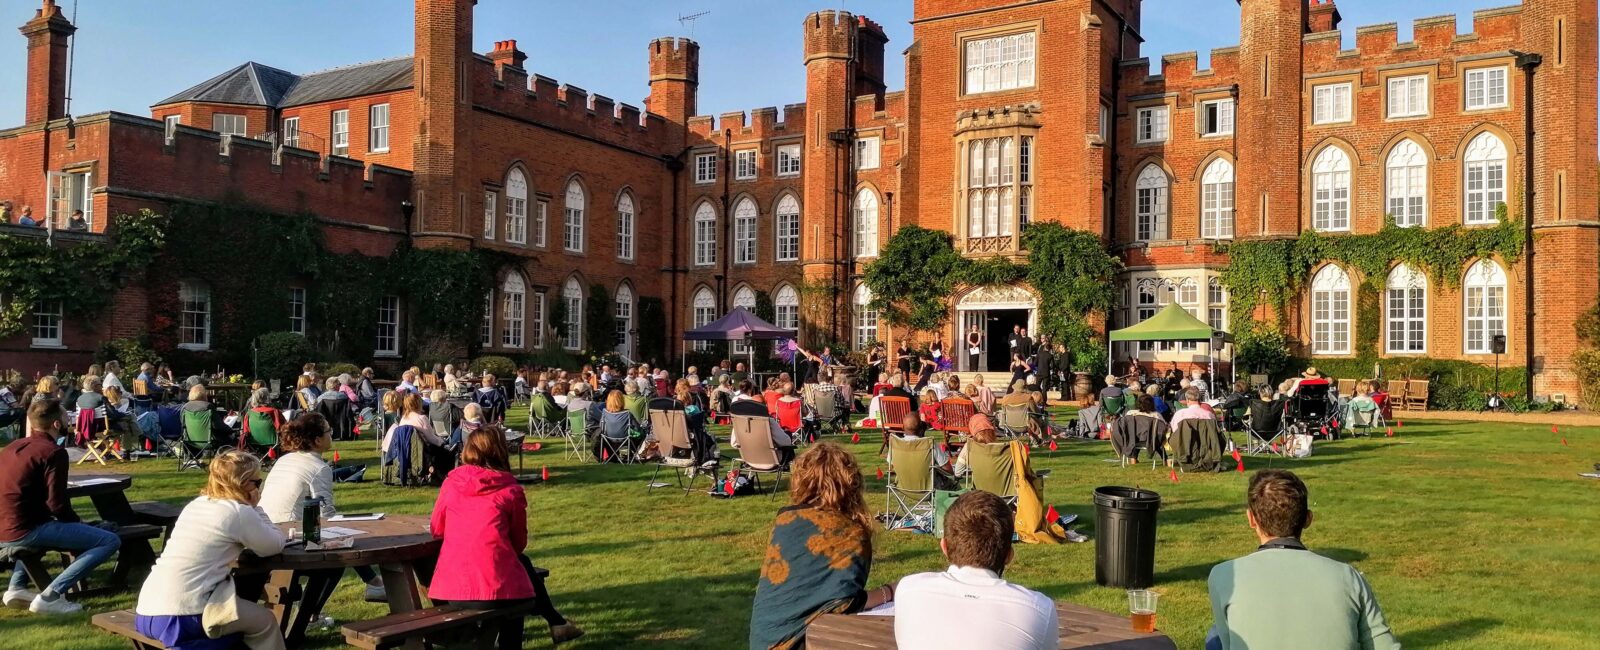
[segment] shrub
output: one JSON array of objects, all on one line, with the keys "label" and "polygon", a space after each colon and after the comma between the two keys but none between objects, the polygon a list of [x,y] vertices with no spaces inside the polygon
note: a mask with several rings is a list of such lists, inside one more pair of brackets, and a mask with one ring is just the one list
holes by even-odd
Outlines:
[{"label": "shrub", "polygon": [[355,377],[360,375],[360,368],[354,364],[346,362],[336,362],[338,363],[319,364],[320,374],[324,376],[337,376],[343,374],[348,374]]},{"label": "shrub", "polygon": [[262,379],[291,380],[299,374],[306,362],[314,360],[316,353],[314,348],[304,336],[291,332],[272,332],[259,336],[256,341],[256,371]]},{"label": "shrub", "polygon": [[1592,408],[1600,404],[1600,349],[1592,348],[1584,348],[1575,353],[1572,358],[1575,372],[1582,387],[1581,398],[1584,404]]},{"label": "shrub", "polygon": [[[1464,361],[1421,358],[1389,358],[1377,360],[1385,380],[1416,379],[1429,380],[1429,407],[1438,410],[1454,410],[1475,411],[1486,407],[1488,393],[1497,392],[1506,398],[1507,407],[1511,408],[1513,394],[1521,393],[1527,375],[1522,367],[1503,367],[1499,369],[1497,386],[1494,367]],[[1338,379],[1365,379],[1373,376],[1373,361],[1360,359],[1293,359],[1285,376],[1309,365],[1317,367],[1321,376]],[[1281,380],[1283,376],[1274,376],[1274,380]]]},{"label": "shrub", "polygon": [[148,348],[143,340],[130,338],[124,338],[107,341],[101,344],[95,355],[95,361],[102,364],[111,360],[116,360],[120,362],[126,372],[136,375],[142,363],[150,363],[158,366],[163,361],[159,354]]},{"label": "shrub", "polygon": [[494,374],[498,378],[506,378],[514,376],[517,368],[512,360],[504,356],[486,355],[472,361],[469,368],[473,372],[481,375],[486,372]]}]

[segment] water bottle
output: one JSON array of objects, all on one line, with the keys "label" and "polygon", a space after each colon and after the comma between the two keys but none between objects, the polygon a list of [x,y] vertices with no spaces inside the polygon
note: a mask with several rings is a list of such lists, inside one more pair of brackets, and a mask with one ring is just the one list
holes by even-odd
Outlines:
[{"label": "water bottle", "polygon": [[303,539],[308,543],[320,543],[320,520],[321,498],[307,496],[300,501],[301,521]]}]

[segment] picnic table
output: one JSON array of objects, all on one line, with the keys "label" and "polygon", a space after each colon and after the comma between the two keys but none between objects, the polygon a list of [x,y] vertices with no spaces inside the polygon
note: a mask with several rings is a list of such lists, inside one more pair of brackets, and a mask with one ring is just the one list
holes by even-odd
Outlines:
[{"label": "picnic table", "polygon": [[149,541],[160,534],[160,527],[147,524],[126,497],[126,490],[132,486],[132,477],[124,474],[105,474],[73,471],[69,473],[67,492],[68,498],[90,498],[100,519],[118,524],[122,544],[109,588],[118,589],[127,586],[128,578],[133,571],[148,569],[154,562],[156,556]]},{"label": "picnic table", "polygon": [[[1093,648],[1123,650],[1172,650],[1177,647],[1168,637],[1159,633],[1133,633],[1128,617],[1115,615],[1099,610],[1071,603],[1057,602],[1061,638],[1059,649]],[[807,647],[817,650],[893,649],[898,647],[895,641],[893,616],[823,614],[811,622],[806,631]]]},{"label": "picnic table", "polygon": [[[442,543],[430,533],[427,517],[388,514],[380,521],[324,522],[323,529],[338,527],[362,531],[353,537],[354,545],[348,549],[308,550],[302,545],[286,548],[282,554],[262,558],[246,551],[240,558],[236,572],[242,577],[257,576],[257,580],[243,579],[239,581],[239,595],[244,599],[259,600],[263,597],[278,619],[289,647],[296,647],[303,642],[306,628],[313,615],[321,611],[334,586],[348,567],[377,565],[383,577],[390,613],[398,614],[416,611],[423,608],[415,571],[418,564],[434,562]],[[286,535],[290,528],[298,528],[298,522],[279,525]]]}]

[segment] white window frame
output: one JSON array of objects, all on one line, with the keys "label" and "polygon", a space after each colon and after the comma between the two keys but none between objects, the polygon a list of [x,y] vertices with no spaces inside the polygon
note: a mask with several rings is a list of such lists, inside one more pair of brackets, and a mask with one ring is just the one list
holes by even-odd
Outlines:
[{"label": "white window frame", "polygon": [[400,326],[401,312],[399,295],[385,295],[380,298],[377,317],[377,326],[374,347],[374,355],[380,357],[398,357],[400,352]]},{"label": "white window frame", "polygon": [[527,285],[519,273],[511,272],[503,280],[501,288],[502,317],[504,321],[501,333],[501,346],[507,349],[522,349],[524,343]]},{"label": "white window frame", "polygon": [[774,325],[783,329],[797,330],[799,326],[799,294],[791,285],[785,284],[778,288],[773,297],[774,311]]},{"label": "white window frame", "polygon": [[583,322],[584,300],[583,290],[575,278],[569,278],[563,286],[562,298],[566,303],[565,325],[566,329],[563,339],[563,347],[568,351],[577,351],[583,348]]},{"label": "white window frame", "polygon": [[[748,285],[737,288],[733,295],[730,307],[742,307],[753,313],[756,306],[756,294]],[[732,354],[736,356],[750,354],[750,344],[742,340],[734,340],[732,347]]]},{"label": "white window frame", "polygon": [[308,333],[307,306],[307,290],[303,287],[290,287],[289,292],[289,331],[304,336]]},{"label": "white window frame", "polygon": [[1215,330],[1222,331],[1228,331],[1228,292],[1219,277],[1213,276],[1207,280],[1207,299],[1208,311],[1207,324]]},{"label": "white window frame", "polygon": [[869,188],[864,187],[858,191],[852,205],[854,250],[857,258],[869,258],[878,256],[879,240],[879,200],[876,192]]},{"label": "white window frame", "polygon": [[[1196,112],[1199,133],[1204,137],[1219,137],[1233,135],[1235,126],[1235,104],[1233,98],[1222,98],[1200,102]],[[1215,112],[1216,122],[1214,127],[1210,122],[1211,112]]]},{"label": "white window frame", "polygon": [[543,349],[545,342],[544,335],[546,330],[545,317],[545,305],[546,295],[542,292],[534,292],[531,296],[530,316],[529,321],[533,329],[531,341],[533,349]]},{"label": "white window frame", "polygon": [[1351,229],[1352,181],[1350,158],[1340,147],[1330,146],[1324,148],[1312,162],[1312,229],[1325,232],[1346,232]]},{"label": "white window frame", "polygon": [[[692,300],[692,321],[695,327],[701,327],[715,321],[717,308],[715,296],[709,288],[702,286],[695,293]],[[694,341],[692,346],[695,351],[703,351],[709,349],[709,341]]]},{"label": "white window frame", "polygon": [[248,137],[248,119],[246,115],[229,113],[212,113],[212,130],[218,134],[227,135],[231,134],[242,137]]},{"label": "white window frame", "polygon": [[969,39],[963,42],[964,94],[973,94],[1014,90],[1033,87],[1036,82],[1037,58],[1037,32],[1031,31]]},{"label": "white window frame", "polygon": [[330,142],[332,155],[341,156],[349,156],[349,109],[340,109],[330,112]]},{"label": "white window frame", "polygon": [[213,305],[208,286],[200,282],[187,280],[181,282],[179,287],[180,301],[179,342],[178,347],[185,350],[200,351],[210,350]]},{"label": "white window frame", "polygon": [[759,150],[751,148],[738,150],[734,152],[735,159],[734,164],[735,171],[734,180],[743,181],[757,180],[758,174],[758,162]]},{"label": "white window frame", "polygon": [[623,284],[618,287],[614,301],[614,317],[616,340],[615,352],[625,357],[632,357],[634,300],[632,291],[627,284]]},{"label": "white window frame", "polygon": [[567,185],[564,197],[563,249],[568,252],[580,253],[584,251],[585,245],[585,214],[587,197],[583,187],[577,180],[573,179]]},{"label": "white window frame", "polygon": [[93,173],[86,168],[75,171],[59,172],[49,172],[46,177],[50,187],[51,196],[46,208],[45,223],[53,223],[56,229],[68,229],[70,222],[72,211],[83,210],[87,229],[93,230],[95,216],[93,200]]},{"label": "white window frame", "polygon": [[1202,176],[1201,193],[1201,238],[1206,239],[1231,239],[1234,235],[1235,176],[1232,163],[1225,159],[1219,158],[1209,164]]},{"label": "white window frame", "polygon": [[526,243],[527,235],[527,210],[529,190],[525,172],[517,167],[507,172],[505,191],[506,195],[505,216],[506,221],[505,236],[507,243],[522,245]]},{"label": "white window frame", "polygon": [[1428,207],[1428,160],[1425,150],[1412,139],[1407,138],[1396,144],[1391,150],[1385,162],[1385,199],[1386,213],[1393,218],[1398,227],[1426,226]]},{"label": "white window frame", "polygon": [[[285,146],[298,148],[300,144],[300,131],[299,127],[300,121],[300,117],[285,117],[282,121],[280,138],[283,145]],[[169,116],[169,119],[173,117],[178,116]]]},{"label": "white window frame", "polygon": [[635,256],[635,242],[636,208],[631,193],[625,191],[619,195],[617,206],[617,258],[626,261],[632,261]]},{"label": "white window frame", "polygon": [[716,212],[709,202],[703,202],[696,208],[693,219],[694,261],[695,266],[708,266],[715,265],[717,261],[717,227]]},{"label": "white window frame", "polygon": [[1313,87],[1313,125],[1345,123],[1352,121],[1352,84],[1348,82],[1318,85]]},{"label": "white window frame", "polygon": [[1170,182],[1164,171],[1155,164],[1147,164],[1136,178],[1135,205],[1135,240],[1141,241],[1164,240],[1169,238],[1168,230],[1169,196]]},{"label": "white window frame", "polygon": [[533,245],[542,248],[547,247],[548,201],[538,200],[535,207],[533,235],[534,239]]},{"label": "white window frame", "polygon": [[1491,132],[1481,132],[1470,141],[1463,157],[1463,223],[1470,225],[1492,224],[1497,221],[1498,205],[1506,201],[1508,185],[1507,177],[1509,153],[1504,141]]},{"label": "white window frame", "polygon": [[801,233],[799,200],[792,194],[785,194],[778,202],[775,212],[775,259],[780,262],[798,261],[800,253],[800,239]]},{"label": "white window frame", "polygon": [[1097,132],[1102,142],[1108,142],[1110,135],[1110,116],[1111,112],[1110,107],[1103,103],[1100,103],[1099,108]]},{"label": "white window frame", "polygon": [[[483,228],[482,235],[485,240],[494,240],[497,235],[496,231],[498,218],[497,193],[492,190],[485,190],[484,197]],[[507,209],[510,210],[509,187]]]},{"label": "white window frame", "polygon": [[1329,264],[1318,271],[1312,282],[1312,341],[1314,354],[1333,355],[1346,355],[1351,353],[1351,325],[1352,321],[1351,286],[1347,272],[1335,265]]},{"label": "white window frame", "polygon": [[714,183],[717,179],[717,153],[701,153],[694,156],[695,165],[694,170],[694,184],[707,184]]},{"label": "white window frame", "polygon": [[484,300],[482,316],[482,322],[480,326],[480,346],[485,349],[492,348],[494,344],[495,290],[491,288],[486,293]]},{"label": "white window frame", "polygon": [[734,257],[733,262],[737,264],[752,264],[757,262],[759,210],[754,200],[747,197],[742,199],[736,204],[734,212]]},{"label": "white window frame", "polygon": [[[1465,111],[1500,109],[1509,107],[1509,66],[1487,66],[1468,69],[1464,72],[1463,90]],[[1474,93],[1478,95],[1475,100]],[[1475,84],[1479,89],[1474,89]]]},{"label": "white window frame", "polygon": [[802,168],[802,148],[800,144],[784,144],[776,147],[776,159],[777,163],[776,176],[780,178],[794,177],[800,175]]},{"label": "white window frame", "polygon": [[1136,109],[1135,141],[1140,144],[1167,142],[1170,134],[1170,117],[1169,106],[1163,105],[1147,106]]},{"label": "white window frame", "polygon": [[1386,115],[1388,119],[1419,117],[1429,115],[1429,77],[1425,73],[1417,75],[1393,76],[1388,78],[1386,84]]},{"label": "white window frame", "polygon": [[163,118],[165,139],[170,143],[175,137],[176,131],[176,127],[181,124],[181,115],[168,115]]},{"label": "white window frame", "polygon": [[879,341],[879,314],[877,310],[868,309],[868,305],[872,298],[871,291],[864,283],[857,287],[853,298],[852,331],[856,349],[864,349],[873,342]]},{"label": "white window frame", "polygon": [[369,152],[374,153],[387,153],[390,149],[389,141],[390,121],[390,103],[374,104],[369,107]]},{"label": "white window frame", "polygon": [[1500,265],[1490,260],[1482,259],[1467,270],[1463,284],[1463,348],[1465,354],[1492,354],[1492,336],[1507,333],[1507,300],[1509,296],[1505,271]]},{"label": "white window frame", "polygon": [[1424,274],[1403,263],[1391,270],[1386,281],[1384,304],[1386,324],[1385,349],[1388,354],[1423,354],[1427,352],[1427,279]]},{"label": "white window frame", "polygon": [[864,137],[856,139],[855,148],[856,170],[868,170],[879,169],[881,162],[881,137]]},{"label": "white window frame", "polygon": [[64,315],[63,304],[60,300],[37,304],[32,312],[31,335],[31,348],[64,348]]}]

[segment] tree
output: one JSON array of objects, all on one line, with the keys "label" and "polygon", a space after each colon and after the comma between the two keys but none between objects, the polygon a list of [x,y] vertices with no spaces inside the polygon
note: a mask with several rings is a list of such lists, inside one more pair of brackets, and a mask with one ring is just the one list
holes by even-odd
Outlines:
[{"label": "tree", "polygon": [[878,311],[882,319],[890,325],[917,331],[933,331],[939,329],[950,316],[946,301],[954,291],[968,262],[955,251],[948,233],[907,225],[895,232],[876,259],[867,267],[863,281],[873,294],[868,308]]},{"label": "tree", "polygon": [[595,354],[603,354],[611,351],[616,347],[617,341],[614,309],[607,289],[602,284],[593,284],[585,303],[584,324],[585,340],[588,344],[588,349]]}]

